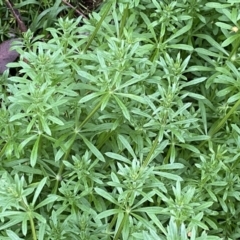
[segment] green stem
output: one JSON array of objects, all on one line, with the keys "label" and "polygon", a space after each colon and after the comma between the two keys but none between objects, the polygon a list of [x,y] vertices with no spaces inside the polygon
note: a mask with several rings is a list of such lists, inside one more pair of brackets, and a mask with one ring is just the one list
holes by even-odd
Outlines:
[{"label": "green stem", "polygon": [[160,41],[156,42],[156,47],[154,52],[150,58],[150,61],[153,62],[159,57],[160,45],[163,44],[163,38],[165,34],[165,24],[162,24],[161,26],[161,30],[159,40]]},{"label": "green stem", "polygon": [[147,156],[143,163],[142,168],[144,168],[150,163],[152,155],[153,155],[155,150],[158,145],[159,140],[159,136],[158,134]]},{"label": "green stem", "polygon": [[172,148],[170,146],[167,153],[167,155],[164,159],[163,164],[168,164],[171,153]]},{"label": "green stem", "polygon": [[234,54],[236,54],[237,51],[239,47],[240,43],[240,41],[239,40],[235,41],[234,40],[233,47],[233,48],[228,58],[231,62],[233,60],[231,60]]},{"label": "green stem", "polygon": [[128,10],[128,8],[129,4],[128,3],[125,9],[124,8],[123,17],[121,19],[120,32],[119,30],[120,37],[122,37],[124,26],[125,28],[126,21],[128,17],[129,8]]},{"label": "green stem", "polygon": [[7,148],[10,143],[10,141],[8,141],[8,143],[7,141],[2,149],[1,148],[0,154],[0,158],[3,156],[6,151]]},{"label": "green stem", "polygon": [[102,23],[106,17],[111,8],[113,4],[113,1],[109,1],[105,8],[103,12],[103,14],[100,20],[97,24],[96,27],[93,32],[90,36],[88,41],[84,49],[84,54],[87,51],[92,42],[96,35],[102,24]]},{"label": "green stem", "polygon": [[79,126],[78,129],[81,129],[89,120],[96,112],[101,106],[102,102],[104,98],[104,95],[103,97],[91,112],[86,118]]},{"label": "green stem", "polygon": [[113,231],[112,230],[112,229],[116,223],[118,215],[116,213],[113,218],[109,224],[108,227],[107,226],[109,232]]},{"label": "green stem", "polygon": [[32,211],[30,206],[29,206],[27,202],[25,203],[24,199],[22,199],[21,202],[21,204],[27,213],[29,217],[30,224],[32,233],[32,236],[33,240],[37,240],[36,230],[34,222],[32,215]]},{"label": "green stem", "polygon": [[[85,119],[78,127],[77,129],[80,130],[89,120],[96,112],[101,106],[102,102],[102,99],[95,107],[91,112]],[[57,175],[59,177],[59,181],[57,178],[55,185],[53,189],[53,193],[56,194],[58,189],[59,183],[61,180],[62,173],[64,169],[64,165],[62,161]],[[73,142],[74,144],[74,139],[76,139],[77,135],[77,131],[76,130],[75,135],[71,145],[70,145],[68,149],[64,155],[63,160],[67,160],[69,156],[70,152],[72,148]]]},{"label": "green stem", "polygon": [[31,228],[32,232],[32,236],[33,240],[37,240],[36,232],[35,227],[34,221],[31,214],[29,214]]},{"label": "green stem", "polygon": [[125,222],[126,225],[126,221],[128,217],[128,215],[129,214],[125,213],[120,225],[117,231],[116,235],[115,235],[113,240],[118,240],[123,228]]},{"label": "green stem", "polygon": [[98,138],[97,147],[99,150],[104,144],[105,143],[106,143],[113,134],[113,132],[111,131],[106,132],[108,133],[104,133],[104,136],[99,139]]},{"label": "green stem", "polygon": [[[62,173],[64,169],[64,166],[63,161],[61,161],[58,173],[57,174],[58,178],[56,178],[55,186],[54,186],[53,190],[53,194],[56,194],[57,192],[58,186],[59,188],[59,183],[62,179]],[[75,141],[77,135],[76,132],[73,140],[63,157],[62,160],[64,160],[68,159],[70,152],[72,148],[72,146]]]},{"label": "green stem", "polygon": [[[225,116],[217,125],[217,123],[216,121],[214,125],[213,123],[213,126],[216,125],[216,127],[210,129],[209,132],[209,136],[211,137],[219,131],[224,125],[227,121],[228,119],[239,106],[240,104],[240,98],[235,104]],[[204,141],[200,144],[198,148],[201,149],[202,147],[206,142],[207,141],[208,141],[210,140],[206,140],[206,141]]]},{"label": "green stem", "polygon": [[240,104],[240,98],[235,104],[225,116],[217,125],[217,126],[209,131],[209,135],[212,136],[221,129],[228,119],[239,106]]}]

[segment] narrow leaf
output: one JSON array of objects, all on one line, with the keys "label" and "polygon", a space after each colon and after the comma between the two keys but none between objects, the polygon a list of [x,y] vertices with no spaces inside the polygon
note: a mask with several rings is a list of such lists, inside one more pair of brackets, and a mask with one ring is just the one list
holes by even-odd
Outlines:
[{"label": "narrow leaf", "polygon": [[130,116],[129,112],[126,107],[120,99],[114,95],[114,97],[119,106],[122,111],[123,114],[126,119],[130,121]]},{"label": "narrow leaf", "polygon": [[97,218],[100,219],[113,215],[117,214],[122,213],[122,210],[120,209],[112,209],[104,211],[97,215]]},{"label": "narrow leaf", "polygon": [[120,206],[116,199],[112,197],[113,196],[109,194],[109,193],[102,189],[95,187],[97,188],[94,188],[97,194],[102,197],[106,199],[112,203],[114,203],[114,204],[119,206],[120,208]]},{"label": "narrow leaf", "polygon": [[37,199],[43,188],[46,183],[47,179],[47,177],[46,177],[42,179],[39,183],[37,188],[36,188],[32,202],[33,206],[34,206]]},{"label": "narrow leaf", "polygon": [[80,103],[84,103],[89,101],[94,98],[95,98],[104,94],[105,93],[99,92],[96,92],[89,94],[81,99],[79,102]]},{"label": "narrow leaf", "polygon": [[189,21],[187,25],[184,27],[180,29],[174,34],[168,38],[165,42],[165,43],[169,42],[178,37],[182,35],[191,29],[192,23],[191,25],[191,21]]},{"label": "narrow leaf", "polygon": [[39,143],[41,138],[41,136],[40,134],[34,144],[33,148],[31,152],[30,161],[31,166],[34,167],[36,164],[38,156]]},{"label": "narrow leaf", "polygon": [[87,140],[88,139],[83,136],[84,135],[79,134],[83,140],[84,142],[92,153],[96,156],[96,158],[100,160],[101,161],[105,162],[104,156],[102,154],[91,142]]},{"label": "narrow leaf", "polygon": [[54,116],[47,116],[48,119],[54,123],[58,125],[64,125],[64,124],[61,120]]}]

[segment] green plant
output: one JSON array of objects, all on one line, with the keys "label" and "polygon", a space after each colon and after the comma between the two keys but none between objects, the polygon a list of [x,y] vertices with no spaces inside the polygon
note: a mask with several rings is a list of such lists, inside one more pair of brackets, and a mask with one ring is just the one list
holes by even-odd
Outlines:
[{"label": "green plant", "polygon": [[[139,239],[183,239],[239,239],[239,133],[239,31],[239,3],[235,1],[225,1],[211,2],[199,0],[169,1],[144,0],[120,1],[106,0],[98,12],[92,12],[88,20],[82,17],[76,19],[67,14],[64,18],[51,18],[51,9],[45,10],[46,14],[40,22],[40,15],[36,15],[48,39],[42,40],[42,35],[36,35],[30,30],[23,34],[22,45],[13,46],[20,54],[20,60],[7,66],[17,69],[16,75],[6,70],[1,77],[0,144],[1,171],[0,192],[1,225],[0,230],[1,239],[128,239],[132,240]],[[59,12],[64,11],[58,0],[55,6]],[[50,1],[45,1],[45,6],[52,6]]]}]

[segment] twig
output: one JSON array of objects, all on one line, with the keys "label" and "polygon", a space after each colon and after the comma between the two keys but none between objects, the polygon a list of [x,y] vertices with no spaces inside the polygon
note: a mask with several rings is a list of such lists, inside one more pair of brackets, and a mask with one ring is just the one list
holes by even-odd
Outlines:
[{"label": "twig", "polygon": [[5,1],[7,6],[10,10],[15,18],[18,24],[19,28],[21,32],[26,32],[27,30],[27,28],[23,21],[22,22],[21,17],[19,11],[13,8],[14,5],[8,0]]},{"label": "twig", "polygon": [[68,6],[73,9],[80,15],[87,19],[87,17],[75,7],[70,4],[70,3],[65,0],[62,0],[62,2]]}]

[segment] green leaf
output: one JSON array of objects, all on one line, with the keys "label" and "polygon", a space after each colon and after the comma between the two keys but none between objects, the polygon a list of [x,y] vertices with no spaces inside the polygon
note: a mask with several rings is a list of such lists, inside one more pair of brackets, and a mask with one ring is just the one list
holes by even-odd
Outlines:
[{"label": "green leaf", "polygon": [[33,218],[37,218],[35,219],[40,220],[38,221],[45,224],[47,222],[46,218],[45,218],[41,215],[36,212],[33,212],[32,214]]},{"label": "green leaf", "polygon": [[178,37],[182,35],[190,30],[192,26],[192,22],[190,20],[187,24],[187,25],[180,29],[175,33],[168,38],[165,42],[166,43],[167,43]]},{"label": "green leaf", "polygon": [[88,37],[88,40],[86,45],[84,49],[84,52],[86,52],[94,39],[102,24],[107,15],[110,10],[112,6],[113,2],[112,0],[111,0],[107,2],[102,9],[103,13],[102,17],[99,19],[96,25],[95,29],[92,34]]},{"label": "green leaf", "polygon": [[31,136],[26,138],[26,139],[21,142],[18,148],[19,151],[23,151],[21,150],[31,141],[37,139],[38,134],[35,134]]},{"label": "green leaf", "polygon": [[212,71],[215,69],[212,67],[198,66],[191,66],[184,72],[193,72],[198,71],[196,72],[201,71]]},{"label": "green leaf", "polygon": [[75,85],[76,89],[80,89],[83,90],[83,89],[95,92],[100,90],[96,87],[86,83],[76,83]]},{"label": "green leaf", "polygon": [[27,228],[28,223],[28,219],[26,218],[22,220],[22,232],[25,237],[27,234],[28,226]]},{"label": "green leaf", "polygon": [[234,73],[237,78],[240,78],[239,68],[238,70],[235,65],[231,62],[230,61],[226,61],[226,63],[230,70]]},{"label": "green leaf", "polygon": [[164,172],[154,171],[155,174],[165,178],[177,181],[182,181],[183,180],[180,176],[170,173]]},{"label": "green leaf", "polygon": [[118,135],[118,137],[120,141],[123,145],[128,151],[134,159],[138,159],[137,158],[131,146],[126,138],[122,135]]},{"label": "green leaf", "polygon": [[131,161],[130,160],[126,158],[121,155],[114,153],[110,152],[106,152],[105,155],[113,159],[114,159],[124,162],[128,164],[131,164]]},{"label": "green leaf", "polygon": [[228,37],[222,44],[223,47],[225,47],[229,45],[237,40],[239,40],[240,36],[240,35],[235,35]]},{"label": "green leaf", "polygon": [[186,140],[190,142],[193,141],[203,141],[210,140],[210,136],[206,135],[196,135],[194,136],[189,136]]},{"label": "green leaf", "polygon": [[61,120],[54,116],[49,116],[51,115],[47,116],[48,119],[54,123],[56,123],[58,125],[64,125],[64,124]]},{"label": "green leaf", "polygon": [[39,169],[34,168],[29,166],[23,165],[16,165],[12,168],[19,172],[30,174],[43,175],[43,172]]},{"label": "green leaf", "polygon": [[86,138],[81,134],[79,134],[81,138],[82,138],[84,142],[92,153],[96,156],[96,158],[103,162],[105,162],[104,156],[102,154],[91,142],[86,139],[88,138]]},{"label": "green leaf", "polygon": [[50,194],[51,195],[48,195],[46,199],[45,199],[37,205],[36,204],[35,209],[37,209],[49,204],[50,203],[52,203],[58,200],[59,198],[59,196]]},{"label": "green leaf", "polygon": [[111,94],[107,93],[103,96],[101,103],[102,101],[101,107],[101,111],[103,111],[107,105],[111,97]]},{"label": "green leaf", "polygon": [[106,199],[112,203],[113,203],[118,206],[120,207],[120,204],[115,200],[116,199],[112,197],[109,193],[102,189],[96,187],[95,189],[94,187],[94,189],[98,195]]},{"label": "green leaf", "polygon": [[203,82],[207,79],[206,77],[202,77],[200,78],[196,78],[193,80],[186,82],[185,81],[182,85],[183,88],[188,86],[195,85],[199,84]]},{"label": "green leaf", "polygon": [[0,229],[1,230],[8,229],[13,226],[17,226],[18,224],[22,222],[22,221],[27,215],[27,213],[18,211],[6,211],[2,213],[0,213],[0,218],[8,216],[7,217],[9,218],[10,216],[10,221],[8,221],[4,223],[1,224]]},{"label": "green leaf", "polygon": [[[134,217],[139,221],[137,222],[141,222],[141,224],[143,224],[146,229],[154,229],[153,224],[152,226],[152,222],[151,222],[145,218],[141,217],[141,216],[134,213],[132,213],[133,218]],[[146,208],[145,212],[147,210]],[[152,240],[152,238],[150,239]]]},{"label": "green leaf", "polygon": [[214,52],[207,49],[201,48],[196,48],[193,50],[200,54],[209,56],[219,58],[217,57],[221,57],[219,53]]},{"label": "green leaf", "polygon": [[132,94],[120,93],[115,93],[115,95],[118,95],[124,97],[129,98],[141,103],[146,104],[146,99],[145,101],[144,97],[137,96]]},{"label": "green leaf", "polygon": [[24,118],[28,116],[28,114],[24,113],[19,113],[17,114],[16,114],[9,119],[10,122],[12,122],[16,120],[18,120]]},{"label": "green leaf", "polygon": [[231,30],[233,26],[232,25],[221,22],[217,22],[215,23],[216,25],[217,26],[223,29]]},{"label": "green leaf", "polygon": [[169,45],[168,48],[179,49],[192,52],[194,49],[192,46],[184,44],[171,44],[173,45]]},{"label": "green leaf", "polygon": [[202,95],[190,92],[189,91],[188,96],[189,96],[195,99],[200,100],[205,100],[206,98]]},{"label": "green leaf", "polygon": [[80,78],[84,78],[90,81],[95,82],[96,82],[96,77],[93,76],[85,71],[79,70],[76,72],[79,74]]},{"label": "green leaf", "polygon": [[166,235],[167,235],[166,229],[164,227],[157,216],[155,215],[157,214],[151,213],[147,211],[146,213],[159,229],[160,231]]},{"label": "green leaf", "polygon": [[33,200],[32,201],[32,205],[34,206],[36,202],[36,201],[38,198],[43,188],[47,181],[47,177],[44,178],[39,182],[34,194]]},{"label": "green leaf", "polygon": [[227,101],[227,103],[232,103],[238,101],[240,98],[240,93],[239,93],[232,95]]},{"label": "green leaf", "polygon": [[128,110],[127,109],[127,108],[123,103],[117,96],[113,95],[118,105],[122,111],[123,114],[126,119],[130,121],[130,115]]},{"label": "green leaf", "polygon": [[194,218],[192,218],[191,225],[193,225],[193,224],[198,226],[202,229],[207,230],[209,230],[208,226],[202,222],[198,220],[197,220]]},{"label": "green leaf", "polygon": [[218,202],[218,200],[216,196],[212,191],[211,189],[205,188],[211,198],[214,202]]},{"label": "green leaf", "polygon": [[205,4],[207,5],[206,6],[211,8],[218,9],[223,9],[227,7],[228,7],[232,6],[229,4],[223,4],[216,2],[209,2]]},{"label": "green leaf", "polygon": [[224,54],[224,55],[229,56],[229,53],[222,47],[221,46],[219,43],[214,40],[211,36],[204,34],[197,34],[194,36],[207,40],[212,46],[213,47],[217,49]]},{"label": "green leaf", "polygon": [[34,144],[33,148],[31,152],[30,159],[30,164],[33,168],[36,164],[38,156],[39,144],[41,137],[41,136],[40,134],[37,138],[37,139]]},{"label": "green leaf", "polygon": [[159,215],[157,214],[162,214],[166,213],[166,209],[165,209],[161,207],[157,207],[153,206],[151,207],[146,207],[138,208],[135,210],[134,208],[133,212],[143,212],[149,214],[155,214]]},{"label": "green leaf", "polygon": [[152,26],[151,21],[148,17],[144,12],[140,11],[140,15],[144,21],[148,29],[148,31],[149,29],[155,41],[156,42],[157,42],[157,38],[154,30]]},{"label": "green leaf", "polygon": [[158,166],[154,169],[169,170],[176,169],[180,169],[184,168],[184,165],[180,163],[172,163],[170,164],[166,164],[159,166]]},{"label": "green leaf", "polygon": [[119,209],[110,209],[105,211],[104,211],[97,215],[97,218],[100,219],[108,217],[112,215],[119,214],[123,212],[123,210]]},{"label": "green leaf", "polygon": [[95,92],[90,94],[89,94],[81,99],[79,102],[80,103],[85,103],[89,101],[94,98],[98,97],[104,94],[104,92]]},{"label": "green leaf", "polygon": [[196,207],[195,206],[195,211],[200,212],[210,208],[213,204],[215,202],[203,202],[205,203],[201,203],[200,206]]},{"label": "green leaf", "polygon": [[44,132],[51,136],[51,131],[45,118],[44,117],[40,117],[39,119],[41,123],[42,127],[44,131]]},{"label": "green leaf", "polygon": [[8,238],[9,236],[11,240],[24,240],[24,239],[17,236],[17,234],[10,230],[6,230],[6,232],[8,236]]},{"label": "green leaf", "polygon": [[40,226],[39,229],[38,234],[38,238],[36,239],[40,240],[44,240],[46,238],[44,237],[46,233],[46,226],[47,224],[40,222],[39,225]]},{"label": "green leaf", "polygon": [[140,208],[136,208],[139,206],[148,201],[149,202],[153,202],[153,201],[152,197],[156,194],[155,193],[154,191],[151,191],[145,194],[142,194],[144,197],[133,206],[134,210],[136,210],[136,211]]},{"label": "green leaf", "polygon": [[[146,79],[149,75],[149,73],[144,73],[140,75],[134,74],[133,75],[134,77],[130,80],[124,83],[117,88],[117,90],[122,89],[135,84],[141,81]],[[118,94],[120,94],[119,92]],[[130,95],[132,95],[131,93]]]}]

